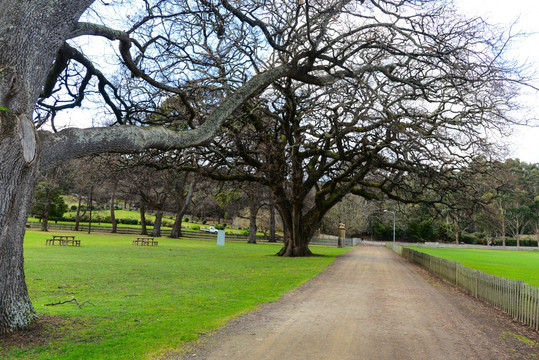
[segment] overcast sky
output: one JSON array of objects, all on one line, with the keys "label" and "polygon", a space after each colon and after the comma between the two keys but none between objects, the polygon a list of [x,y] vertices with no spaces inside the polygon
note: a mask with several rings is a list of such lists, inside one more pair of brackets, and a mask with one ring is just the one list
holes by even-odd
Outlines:
[{"label": "overcast sky", "polygon": [[[506,26],[518,20],[513,32],[523,32],[531,34],[526,39],[522,39],[516,43],[509,54],[517,58],[520,62],[533,68],[538,73],[536,77],[539,79],[539,0],[455,0],[459,8],[466,14],[474,16],[480,16],[492,23],[501,24]],[[539,163],[539,122],[535,120],[535,127],[519,127],[511,139],[513,143],[512,157],[531,163]],[[531,114],[539,119],[539,94],[531,90],[529,95],[524,98],[523,102],[533,109]],[[535,86],[539,86],[539,81],[536,81]]]}]

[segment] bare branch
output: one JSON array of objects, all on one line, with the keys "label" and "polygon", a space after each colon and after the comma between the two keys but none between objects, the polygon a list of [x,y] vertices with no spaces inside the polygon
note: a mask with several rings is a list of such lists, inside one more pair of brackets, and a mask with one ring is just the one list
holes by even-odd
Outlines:
[{"label": "bare branch", "polygon": [[77,305],[80,310],[84,304],[88,304],[95,305],[88,300],[81,303],[79,303],[74,297],[73,299],[65,301],[59,301],[55,303],[44,304],[44,306],[53,306],[60,305],[73,302]]},{"label": "bare branch", "polygon": [[178,149],[198,145],[212,139],[218,128],[230,115],[252,96],[257,94],[268,86],[274,81],[290,73],[292,69],[288,66],[281,66],[267,71],[254,77],[224,101],[222,105],[210,115],[203,125],[194,130],[179,132],[160,127],[143,128],[134,126],[127,126],[103,128],[75,129],[65,129],[54,135],[47,132],[40,132],[41,139],[48,145],[48,151],[43,155],[42,166],[46,168],[54,167],[59,162],[92,154],[105,152],[118,153],[133,153],[152,148],[163,150]]}]

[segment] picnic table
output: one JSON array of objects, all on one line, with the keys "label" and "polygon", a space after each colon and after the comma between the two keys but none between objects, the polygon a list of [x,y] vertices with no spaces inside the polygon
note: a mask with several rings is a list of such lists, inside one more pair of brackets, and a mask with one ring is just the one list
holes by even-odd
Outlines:
[{"label": "picnic table", "polygon": [[135,240],[133,240],[132,244],[135,245],[148,246],[152,245],[153,246],[158,246],[158,241],[154,240],[154,238],[152,237],[139,237]]},{"label": "picnic table", "polygon": [[52,239],[46,239],[46,245],[54,245],[57,241],[59,245],[68,246],[66,245],[76,246],[80,246],[80,240],[75,239],[75,236],[71,235],[53,235]]}]

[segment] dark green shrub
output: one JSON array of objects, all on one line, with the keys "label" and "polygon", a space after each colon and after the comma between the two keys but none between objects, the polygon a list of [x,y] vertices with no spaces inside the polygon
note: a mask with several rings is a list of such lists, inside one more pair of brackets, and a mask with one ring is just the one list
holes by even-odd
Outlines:
[{"label": "dark green shrub", "polygon": [[[527,247],[537,247],[537,241],[533,239],[521,239],[520,242],[520,246]],[[515,238],[508,238],[510,237],[506,238],[506,246],[517,246],[517,242]],[[502,243],[501,239],[497,239],[496,242],[497,245],[502,245]]]},{"label": "dark green shrub", "polygon": [[454,225],[446,222],[437,222],[437,231],[438,239],[442,241],[454,241]]},{"label": "dark green shrub", "polygon": [[138,225],[139,221],[136,219],[129,218],[125,219],[126,218],[119,218],[121,219],[117,219],[117,222],[121,224],[136,225]]},{"label": "dark green shrub", "polygon": [[478,238],[473,234],[462,232],[461,236],[460,237],[459,242],[467,244],[479,244],[480,242]]},{"label": "dark green shrub", "polygon": [[435,239],[435,231],[436,227],[434,223],[432,218],[428,217],[423,217],[425,218],[413,220],[408,222],[407,227],[406,235],[409,240],[417,242],[432,241]]}]

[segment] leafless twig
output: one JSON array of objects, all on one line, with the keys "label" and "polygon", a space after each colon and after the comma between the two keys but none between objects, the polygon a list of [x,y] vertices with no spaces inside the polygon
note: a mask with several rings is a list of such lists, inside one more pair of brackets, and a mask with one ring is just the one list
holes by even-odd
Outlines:
[{"label": "leafless twig", "polygon": [[90,302],[88,300],[81,303],[79,303],[74,297],[73,299],[66,301],[61,301],[54,303],[46,304],[43,306],[53,306],[65,304],[71,302],[73,302],[81,309],[83,305],[87,303],[93,305],[95,305]]}]

